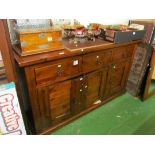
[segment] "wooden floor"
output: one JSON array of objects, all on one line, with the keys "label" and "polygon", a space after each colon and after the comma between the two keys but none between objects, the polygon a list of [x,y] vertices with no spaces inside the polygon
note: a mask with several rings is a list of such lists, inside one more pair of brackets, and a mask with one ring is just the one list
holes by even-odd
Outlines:
[{"label": "wooden floor", "polygon": [[71,123],[59,129],[52,133],[50,134],[57,135],[120,135],[143,134],[155,134],[155,95],[143,102],[138,99],[131,96],[127,93],[111,101],[97,109],[83,116]]}]

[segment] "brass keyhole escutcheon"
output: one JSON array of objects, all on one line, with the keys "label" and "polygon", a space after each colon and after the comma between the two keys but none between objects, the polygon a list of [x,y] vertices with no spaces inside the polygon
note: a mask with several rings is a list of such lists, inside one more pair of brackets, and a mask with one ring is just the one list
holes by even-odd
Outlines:
[{"label": "brass keyhole escutcheon", "polygon": [[56,66],[58,67],[58,70],[57,72],[59,77],[60,76],[62,75],[62,69],[61,71],[62,65],[60,64]]},{"label": "brass keyhole escutcheon", "polygon": [[100,57],[98,56],[96,56],[96,63],[99,64],[100,64]]},{"label": "brass keyhole escutcheon", "polygon": [[59,68],[61,68],[63,66],[60,64],[56,66]]}]

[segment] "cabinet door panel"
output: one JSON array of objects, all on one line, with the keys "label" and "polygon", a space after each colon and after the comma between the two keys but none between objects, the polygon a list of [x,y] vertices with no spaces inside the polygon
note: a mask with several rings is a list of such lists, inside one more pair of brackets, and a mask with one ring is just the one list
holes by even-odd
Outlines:
[{"label": "cabinet door panel", "polygon": [[65,117],[70,114],[70,99],[71,85],[71,81],[69,80],[70,81],[66,81],[55,85],[55,86],[50,89],[49,90],[49,100],[50,108],[49,106],[50,110],[51,118],[53,120],[60,119],[64,117]]},{"label": "cabinet door panel", "polygon": [[102,76],[101,89],[101,96],[103,101],[104,99],[107,95],[106,94],[109,86],[108,79],[108,69],[110,68],[104,68],[102,72]]},{"label": "cabinet door panel", "polygon": [[128,68],[129,66],[129,61],[122,61],[117,63],[116,63],[112,65],[109,71],[108,83],[109,81],[110,83],[110,95],[111,95],[120,91],[125,87],[126,78],[128,74],[129,70]]},{"label": "cabinet door panel", "polygon": [[98,72],[94,72],[86,75],[86,82],[84,86],[84,88],[86,100],[87,107],[88,107],[92,106],[95,102],[101,100],[100,91],[101,87],[99,86],[101,86],[102,76],[102,71],[96,71]]},{"label": "cabinet door panel", "polygon": [[71,87],[71,81],[69,80],[64,82],[63,82],[53,85],[47,87],[39,88],[38,89],[38,96],[39,100],[38,101],[40,109],[40,111],[42,119],[42,123],[45,128],[48,125],[44,122],[47,122],[51,124],[54,124],[62,121],[70,116],[70,105]]},{"label": "cabinet door panel", "polygon": [[80,77],[73,79],[72,78],[71,97],[71,111],[73,115],[76,114],[77,114],[84,110],[85,108],[86,110],[86,105],[85,101],[84,90],[83,88],[85,79],[84,78],[82,75],[81,77]]}]

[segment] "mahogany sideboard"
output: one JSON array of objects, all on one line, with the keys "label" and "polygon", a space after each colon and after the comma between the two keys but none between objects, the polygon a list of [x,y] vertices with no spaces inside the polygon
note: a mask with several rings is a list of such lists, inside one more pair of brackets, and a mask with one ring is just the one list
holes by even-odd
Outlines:
[{"label": "mahogany sideboard", "polygon": [[91,43],[82,44],[77,47],[73,45],[68,43],[68,41],[64,41],[64,49],[50,52],[46,52],[34,55],[26,56],[22,57],[17,54],[19,49],[14,48],[14,56],[18,66],[21,71],[23,71],[25,79],[29,97],[30,107],[32,111],[32,118],[35,130],[33,134],[47,134],[52,131],[74,120],[82,115],[87,113],[92,110],[102,105],[108,101],[125,92],[126,85],[134,53],[135,46],[141,41],[134,41],[120,44],[116,44],[104,41],[98,40],[98,41]]}]

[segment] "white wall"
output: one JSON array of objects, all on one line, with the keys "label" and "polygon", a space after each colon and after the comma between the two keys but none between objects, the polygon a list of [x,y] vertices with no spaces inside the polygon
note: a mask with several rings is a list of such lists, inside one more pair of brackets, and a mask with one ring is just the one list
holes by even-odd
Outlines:
[{"label": "white wall", "polygon": [[90,23],[99,23],[104,25],[115,24],[128,24],[129,19],[111,19],[113,18],[104,19],[98,18],[100,19],[92,19],[94,20],[88,19],[84,19],[80,18],[82,19],[77,19],[80,23],[86,26]]}]

